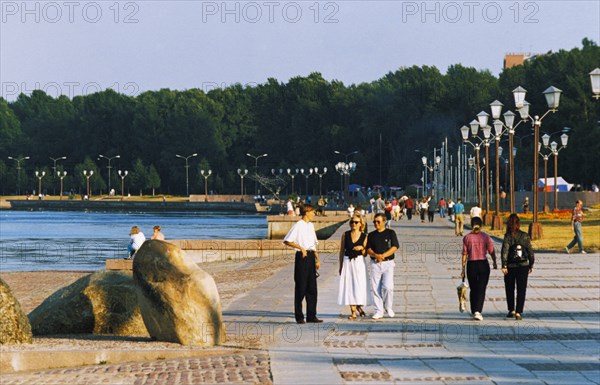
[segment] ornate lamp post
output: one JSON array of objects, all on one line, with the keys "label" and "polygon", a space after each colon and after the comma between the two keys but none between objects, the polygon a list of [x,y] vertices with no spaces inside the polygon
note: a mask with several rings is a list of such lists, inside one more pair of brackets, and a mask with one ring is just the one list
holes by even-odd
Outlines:
[{"label": "ornate lamp post", "polygon": [[292,189],[291,194],[295,193],[294,192],[294,180],[295,176],[299,173],[299,169],[296,168],[294,172],[292,169],[288,168],[287,171],[288,175],[291,177],[292,181]]},{"label": "ornate lamp post", "polygon": [[63,192],[63,179],[66,177],[67,173],[66,171],[59,171],[58,170],[57,175],[60,179],[60,200],[62,200]]},{"label": "ornate lamp post", "polygon": [[120,155],[117,155],[112,157],[108,157],[104,155],[100,154],[98,159],[103,158],[107,159],[108,161],[108,167],[107,165],[108,173],[108,189],[110,195],[111,187],[111,161],[114,159],[120,158]]},{"label": "ornate lamp post", "polygon": [[45,171],[35,171],[35,174],[38,179],[39,183],[38,184],[38,196],[41,198],[43,194],[42,193],[42,179],[45,175],[46,174]]},{"label": "ornate lamp post", "polygon": [[349,196],[348,195],[349,177],[356,169],[357,164],[354,162],[346,163],[342,162],[338,162],[335,166],[336,170],[340,173],[341,177],[346,181],[343,183],[342,190],[345,201],[348,201]]},{"label": "ornate lamp post", "polygon": [[[435,187],[433,186],[437,186],[437,181],[434,181],[433,174],[434,176],[434,170],[437,174],[438,167],[441,162],[441,157],[436,155],[435,160],[435,164],[431,166],[428,166],[428,159],[425,155],[421,159],[423,165],[426,170],[424,174],[425,178],[424,185],[427,186],[427,171],[429,171],[432,185],[433,195],[435,195]],[[427,194],[424,189],[424,195],[426,195]]]},{"label": "ornate lamp post", "polygon": [[212,174],[212,170],[209,169],[208,171],[202,170],[201,169],[201,174],[205,179],[205,202],[208,202],[208,196],[207,183],[208,177]]},{"label": "ornate lamp post", "polygon": [[305,190],[307,198],[308,198],[309,195],[308,186],[309,177],[313,174],[313,168],[309,168],[311,169],[303,170],[305,169],[300,169],[300,173],[306,178],[306,190]]},{"label": "ornate lamp post", "polygon": [[319,196],[322,196],[322,178],[327,172],[327,168],[325,167],[324,166],[323,171],[324,172],[320,173],[319,172],[318,166],[314,168],[315,173],[319,176]]},{"label": "ornate lamp post", "polygon": [[189,164],[188,162],[189,158],[194,157],[198,155],[199,154],[195,153],[188,156],[183,156],[176,154],[176,157],[181,158],[185,160],[185,167],[184,165],[186,172],[186,194],[189,198]]},{"label": "ornate lamp post", "polygon": [[89,200],[90,194],[90,178],[93,174],[94,172],[93,170],[87,171],[88,170],[83,170],[83,174],[86,178],[87,194],[86,194]]},{"label": "ornate lamp post", "polygon": [[241,202],[245,201],[244,200],[244,190],[243,181],[244,177],[248,174],[248,170],[247,169],[241,170],[243,169],[237,169],[237,172],[241,179]]},{"label": "ornate lamp post", "polygon": [[557,174],[558,166],[558,159],[559,151],[567,147],[568,139],[568,135],[565,133],[560,137],[562,146],[559,148],[557,143],[554,140],[550,145],[551,150],[554,157],[554,211],[558,210],[558,187],[557,183],[558,173]]},{"label": "ornate lamp post", "polygon": [[126,170],[122,172],[121,170],[118,170],[118,173],[121,178],[122,182],[121,189],[122,194],[121,200],[124,200],[124,180],[127,175],[128,175],[128,171]]},{"label": "ornate lamp post", "polygon": [[[475,157],[477,177],[477,196],[478,206],[482,208],[482,193],[480,172],[480,149],[482,143],[489,145],[490,134],[491,132],[491,127],[489,126],[482,127],[483,134],[485,139],[481,139],[478,135],[478,131],[480,127],[480,123],[476,120],[470,122],[470,128],[466,126],[461,126],[461,133],[464,143],[470,144],[475,150]],[[471,134],[471,140],[479,142],[472,143],[469,139],[469,131]],[[486,189],[489,190],[489,183]],[[487,165],[490,162],[486,162]],[[489,181],[489,175],[487,179]]]},{"label": "ornate lamp post", "polygon": [[600,99],[600,68],[596,68],[591,72],[589,74],[592,88],[593,96],[596,99]]},{"label": "ornate lamp post", "polygon": [[[257,171],[258,163],[258,159],[262,157],[266,157],[269,155],[266,153],[262,154],[257,156],[255,156],[249,153],[245,154],[250,157],[255,159],[255,176],[259,175],[258,174]],[[255,179],[255,195],[258,195],[258,191],[257,182]]]},{"label": "ornate lamp post", "polygon": [[[526,90],[519,86],[513,92],[516,107],[523,117],[523,109],[527,109],[526,116],[532,119],[534,130],[534,143],[539,143],[539,130],[543,120],[549,112],[555,113],[558,108],[562,91],[557,88],[552,86],[548,88],[543,92],[549,109],[540,117],[537,115],[533,118],[529,117],[528,108],[525,103]],[[529,228],[529,234],[532,240],[542,239],[543,235],[542,225],[538,221],[538,193],[537,189],[538,173],[538,149],[534,145],[533,182],[532,186],[533,192],[533,220]]]}]

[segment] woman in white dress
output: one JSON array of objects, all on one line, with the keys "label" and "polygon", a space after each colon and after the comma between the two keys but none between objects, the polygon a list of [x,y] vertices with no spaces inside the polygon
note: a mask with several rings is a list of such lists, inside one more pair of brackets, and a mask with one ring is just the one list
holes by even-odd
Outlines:
[{"label": "woman in white dress", "polygon": [[347,231],[342,235],[341,244],[339,255],[339,272],[340,276],[338,300],[338,305],[350,305],[351,315],[347,318],[354,321],[358,314],[362,317],[366,316],[362,306],[367,305],[367,279],[366,266],[364,260],[366,253],[367,234],[364,233],[365,223],[363,217],[356,214],[351,217],[350,222],[351,230]]}]

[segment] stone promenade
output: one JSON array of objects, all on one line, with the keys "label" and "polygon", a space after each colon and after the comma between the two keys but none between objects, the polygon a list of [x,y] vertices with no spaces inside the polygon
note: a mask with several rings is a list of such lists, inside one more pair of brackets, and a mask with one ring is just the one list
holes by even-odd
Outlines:
[{"label": "stone promenade", "polygon": [[[319,282],[319,316],[325,323],[297,325],[293,317],[293,252],[289,264],[267,280],[229,304],[224,311],[229,343],[257,347],[225,355],[121,364],[110,364],[39,372],[2,375],[0,384],[208,384],[216,383],[245,384],[507,384],[600,384],[600,263],[598,254],[537,253],[534,271],[530,277],[523,321],[505,319],[507,312],[501,270],[492,270],[483,313],[484,321],[473,321],[468,313],[459,313],[455,287],[460,283],[460,255],[462,239],[454,235],[452,223],[436,216],[435,223],[421,223],[418,218],[392,223],[402,246],[396,257],[394,318],[370,319],[370,306],[366,318],[354,321],[348,320],[349,308],[337,305],[338,277],[338,253],[323,254]],[[345,224],[334,236],[338,238],[348,228]],[[495,243],[499,255],[500,244]]]}]

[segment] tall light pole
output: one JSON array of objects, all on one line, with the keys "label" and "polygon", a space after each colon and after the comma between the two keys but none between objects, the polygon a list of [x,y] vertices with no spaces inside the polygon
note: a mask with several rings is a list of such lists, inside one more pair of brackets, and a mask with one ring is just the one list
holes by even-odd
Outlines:
[{"label": "tall light pole", "polygon": [[83,174],[86,179],[87,190],[87,194],[86,194],[89,200],[90,194],[90,178],[93,174],[94,172],[93,170],[87,171],[88,170],[83,170]]},{"label": "tall light pole", "polygon": [[[532,119],[534,129],[534,143],[533,182],[532,186],[533,192],[533,220],[529,228],[529,234],[532,240],[543,239],[543,232],[541,223],[538,222],[538,193],[537,189],[538,173],[538,154],[537,143],[539,143],[539,130],[543,120],[549,112],[555,113],[558,108],[562,91],[555,87],[551,86],[543,92],[549,109],[540,117],[537,115],[533,118],[527,113],[528,117]],[[520,86],[513,90],[513,94],[516,108],[520,110],[524,108],[528,108],[525,103],[526,90]]]},{"label": "tall light pole", "polygon": [[39,196],[41,200],[42,195],[42,179],[45,175],[46,174],[45,171],[40,171],[42,172],[36,171],[35,170],[35,174],[38,179],[39,183],[38,186],[38,196]]},{"label": "tall light pole", "polygon": [[309,193],[308,188],[308,184],[309,178],[313,173],[314,172],[313,168],[311,168],[306,170],[302,169],[300,171],[303,176],[305,176],[306,180],[306,194],[308,200]]},{"label": "tall light pole", "polygon": [[21,167],[21,163],[22,161],[30,159],[30,157],[28,156],[19,158],[15,158],[8,155],[8,159],[13,160],[16,162],[17,176],[17,194],[20,195],[20,181]]},{"label": "tall light pole", "polygon": [[55,158],[52,157],[48,157],[53,161],[53,177],[56,178],[57,176],[57,161],[62,160],[64,160],[68,158],[65,156],[61,157]]},{"label": "tall light pole", "polygon": [[324,172],[320,173],[319,172],[318,166],[314,168],[315,173],[319,176],[319,195],[321,198],[322,194],[322,178],[327,172],[327,168],[325,167],[324,166],[323,171]]},{"label": "tall light pole", "polygon": [[[258,165],[258,159],[262,157],[266,157],[269,155],[266,153],[256,156],[249,153],[245,154],[250,157],[255,159],[255,177],[259,176],[258,175],[257,169]],[[258,192],[257,181],[255,178],[255,195],[258,195]]]},{"label": "tall light pole", "polygon": [[108,157],[104,155],[100,154],[98,159],[103,158],[108,160],[108,167],[107,165],[108,172],[108,191],[110,195],[111,189],[111,162],[113,159],[117,159],[120,158],[120,155],[117,155],[112,157]]},{"label": "tall light pole", "polygon": [[[477,195],[478,205],[481,209],[482,205],[482,194],[481,181],[480,172],[481,174],[480,165],[480,149],[482,143],[489,142],[490,138],[491,131],[491,127],[487,125],[484,127],[482,129],[484,137],[483,139],[478,136],[478,133],[480,128],[480,124],[477,120],[473,120],[470,124],[470,128],[466,126],[461,126],[461,133],[464,143],[467,143],[474,147],[476,156],[475,160],[476,164],[477,180]],[[471,140],[476,141],[473,144],[469,139],[469,131],[471,134]],[[489,182],[489,176],[488,179]]]},{"label": "tall light pole", "polygon": [[[434,185],[438,185],[433,180],[434,170],[436,173],[441,162],[441,157],[436,155],[435,160],[435,164],[431,166],[428,166],[428,159],[425,155],[421,159],[423,165],[426,170],[424,176],[425,174],[425,178],[424,185],[427,186],[427,172],[428,170],[431,175],[432,190],[434,190]],[[427,194],[424,189],[424,194],[422,195],[427,195]],[[435,195],[435,191],[434,194],[432,195]]]},{"label": "tall light pole", "polygon": [[[559,151],[567,147],[568,139],[568,135],[565,133],[570,130],[567,126],[563,130],[563,135],[560,136],[562,146],[559,148],[557,143],[554,141],[549,144],[551,151],[551,153],[554,157],[554,184],[553,188],[554,192],[554,211],[558,210],[558,175],[557,171],[558,169],[558,159]],[[544,142],[544,146],[548,147],[549,136]]]},{"label": "tall light pole", "polygon": [[62,200],[63,194],[63,179],[66,177],[67,173],[66,171],[59,171],[58,170],[57,175],[60,179],[60,200]]},{"label": "tall light pole", "polygon": [[212,174],[212,170],[208,169],[210,170],[204,171],[206,170],[201,170],[201,174],[205,179],[205,202],[208,202],[208,196],[207,183],[208,177]]},{"label": "tall light pole", "polygon": [[121,178],[122,183],[121,185],[122,189],[121,190],[122,194],[121,200],[124,200],[124,180],[127,175],[128,175],[128,171],[126,170],[122,172],[121,170],[118,170],[118,174]]},{"label": "tall light pole", "polygon": [[244,177],[248,174],[248,170],[247,169],[241,170],[243,169],[237,169],[237,172],[241,179],[241,202],[244,202],[244,188],[243,181]]},{"label": "tall light pole", "polygon": [[292,181],[292,189],[291,194],[294,194],[294,180],[295,176],[299,173],[299,169],[296,168],[295,170],[288,168],[287,171],[288,175],[291,177]]},{"label": "tall light pole", "polygon": [[346,163],[342,162],[338,162],[335,166],[335,168],[341,176],[345,181],[342,187],[342,192],[345,202],[347,202],[349,197],[348,195],[349,177],[355,170],[357,165],[355,162]]},{"label": "tall light pole", "polygon": [[184,165],[186,172],[186,194],[189,198],[189,164],[188,162],[189,158],[194,157],[198,155],[199,154],[195,153],[188,156],[183,156],[176,154],[176,157],[181,158],[185,160],[185,167]]}]

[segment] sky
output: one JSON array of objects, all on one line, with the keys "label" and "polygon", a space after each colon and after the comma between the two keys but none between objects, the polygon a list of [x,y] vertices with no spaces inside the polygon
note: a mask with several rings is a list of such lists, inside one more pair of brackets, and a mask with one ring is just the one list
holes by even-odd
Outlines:
[{"label": "sky", "polygon": [[270,77],[286,83],[290,78],[320,72],[325,79],[341,81],[347,85],[374,81],[402,67],[432,65],[444,73],[450,65],[459,64],[500,74],[505,53],[540,53],[577,48],[586,37],[600,44],[600,1],[342,1],[281,1],[277,0],[243,1],[145,1],[73,1],[69,0],[47,1],[0,0],[0,95],[11,102],[22,92],[28,94],[34,89],[41,89],[52,96],[65,95],[72,97],[111,88],[121,93],[134,96],[149,90],[198,88],[208,91],[237,83],[250,86],[263,83]]}]

